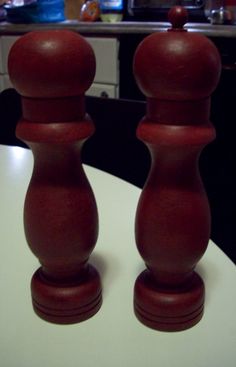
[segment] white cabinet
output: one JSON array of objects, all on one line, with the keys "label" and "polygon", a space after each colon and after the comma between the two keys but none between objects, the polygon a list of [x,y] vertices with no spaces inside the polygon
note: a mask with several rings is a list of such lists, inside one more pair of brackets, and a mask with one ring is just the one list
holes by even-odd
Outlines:
[{"label": "white cabinet", "polygon": [[4,74],[8,74],[8,55],[11,48],[14,43],[19,37],[17,36],[1,36],[1,63],[0,63],[2,66],[1,73]]},{"label": "white cabinet", "polygon": [[[93,48],[96,58],[96,73],[94,82],[87,92],[86,94],[92,96],[98,96],[114,98],[119,98],[119,61],[118,57],[119,47],[119,40],[114,37],[109,38],[107,37],[86,37],[87,40]],[[7,64],[8,60],[8,56],[10,49],[19,36],[9,36],[0,36],[0,91],[12,87],[8,74],[8,69]]]},{"label": "white cabinet", "polygon": [[8,56],[10,49],[15,41],[18,39],[18,36],[1,36],[0,39],[0,85],[1,91],[8,88],[12,87],[12,85],[9,79],[8,72],[8,65],[7,67],[8,60]]}]

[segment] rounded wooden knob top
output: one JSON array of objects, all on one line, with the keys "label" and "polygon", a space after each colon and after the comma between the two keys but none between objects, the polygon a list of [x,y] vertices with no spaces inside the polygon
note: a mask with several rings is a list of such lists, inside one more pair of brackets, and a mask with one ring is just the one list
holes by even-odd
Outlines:
[{"label": "rounded wooden knob top", "polygon": [[188,18],[188,13],[186,9],[186,8],[179,6],[173,6],[168,13],[168,19],[171,24],[173,29],[182,29],[185,23],[187,22]]},{"label": "rounded wooden knob top", "polygon": [[172,23],[172,28],[165,32],[154,33],[144,39],[137,48],[134,58],[133,69],[137,84],[146,97],[170,100],[192,100],[204,98],[210,96],[217,84],[220,76],[221,66],[220,56],[216,47],[209,39],[199,34],[188,32],[182,28],[187,19],[187,11],[179,6],[170,10],[169,14],[169,18]]},{"label": "rounded wooden knob top", "polygon": [[50,31],[37,31],[31,32],[18,39],[11,49],[8,61],[9,74],[13,85],[18,92],[25,97],[40,98],[50,98],[72,96],[77,96],[82,94],[89,88],[93,81],[95,73],[96,63],[94,53],[91,47],[85,39],[75,32],[64,30],[54,30]]}]

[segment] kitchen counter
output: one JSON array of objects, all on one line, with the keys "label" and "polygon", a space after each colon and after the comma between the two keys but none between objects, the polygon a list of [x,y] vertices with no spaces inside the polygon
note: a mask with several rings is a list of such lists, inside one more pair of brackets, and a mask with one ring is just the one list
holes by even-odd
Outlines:
[{"label": "kitchen counter", "polygon": [[[66,29],[76,31],[83,34],[103,35],[138,34],[149,34],[155,32],[167,31],[165,30],[170,27],[170,24],[166,22],[136,22],[126,21],[114,23],[98,22],[82,22],[71,20],[58,23],[51,23],[13,24],[5,22],[0,22],[0,34],[16,35],[35,30],[43,30],[63,28]],[[236,38],[236,25],[212,25],[208,23],[187,23],[186,28],[192,32],[199,32],[209,37]]]}]

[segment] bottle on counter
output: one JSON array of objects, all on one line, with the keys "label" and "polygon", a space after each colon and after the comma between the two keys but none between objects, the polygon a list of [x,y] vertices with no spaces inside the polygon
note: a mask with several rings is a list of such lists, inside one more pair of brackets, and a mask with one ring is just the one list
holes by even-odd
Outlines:
[{"label": "bottle on counter", "polygon": [[122,20],[123,18],[123,0],[99,0],[100,12],[100,17],[102,21],[107,22],[118,22]]}]

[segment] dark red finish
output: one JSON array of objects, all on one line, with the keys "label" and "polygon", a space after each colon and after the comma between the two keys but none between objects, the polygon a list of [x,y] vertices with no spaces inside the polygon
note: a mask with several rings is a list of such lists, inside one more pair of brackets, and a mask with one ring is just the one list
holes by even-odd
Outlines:
[{"label": "dark red finish", "polygon": [[204,285],[202,279],[193,270],[207,248],[210,232],[210,212],[207,198],[198,169],[198,161],[200,153],[206,144],[215,138],[215,130],[209,121],[210,103],[210,96],[219,81],[221,67],[219,54],[214,45],[204,36],[189,33],[182,28],[187,18],[186,10],[180,7],[175,7],[169,12],[172,27],[168,32],[151,34],[138,46],[134,59],[134,74],[141,90],[147,97],[147,114],[138,126],[137,135],[149,148],[152,158],[152,164],[148,179],[142,192],[137,209],[135,230],[137,247],[148,268],[136,280],[134,291],[134,307],[136,315],[141,322],[152,328],[165,331],[179,331],[195,325],[202,318],[204,303]]},{"label": "dark red finish", "polygon": [[84,102],[84,93],[92,83],[95,72],[95,57],[92,49],[82,37],[70,31],[60,30],[27,33],[13,45],[9,57],[9,72],[12,83],[22,97],[23,116],[17,126],[16,135],[30,146],[34,155],[34,169],[25,199],[24,222],[26,238],[32,251],[39,259],[41,265],[32,278],[31,287],[33,306],[38,315],[48,321],[62,324],[82,321],[94,315],[100,307],[102,301],[100,277],[96,269],[86,263],[96,243],[98,232],[98,215],[94,196],[81,164],[81,149],[84,142],[94,131],[94,125],[85,111]]}]

